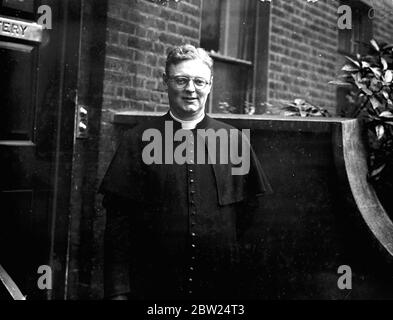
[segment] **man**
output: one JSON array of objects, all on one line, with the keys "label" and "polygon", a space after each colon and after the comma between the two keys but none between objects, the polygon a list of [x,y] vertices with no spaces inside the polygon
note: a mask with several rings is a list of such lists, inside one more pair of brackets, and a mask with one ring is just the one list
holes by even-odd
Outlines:
[{"label": "man", "polygon": [[[103,180],[99,191],[105,195],[103,204],[107,211],[107,224],[105,236],[105,297],[126,297],[135,299],[162,298],[168,299],[199,298],[236,298],[237,293],[239,237],[249,222],[250,209],[258,194],[262,194],[269,190],[269,186],[245,135],[235,128],[211,118],[205,114],[205,105],[212,86],[213,76],[212,71],[213,61],[203,49],[185,45],[173,49],[168,55],[163,80],[167,87],[170,109],[166,115],[137,126],[127,132],[116,153]],[[247,157],[239,161],[239,147]]]}]

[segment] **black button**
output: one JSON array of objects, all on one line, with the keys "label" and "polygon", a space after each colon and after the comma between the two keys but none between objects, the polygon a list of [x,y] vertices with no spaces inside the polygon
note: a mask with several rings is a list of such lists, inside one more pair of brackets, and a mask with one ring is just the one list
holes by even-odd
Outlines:
[{"label": "black button", "polygon": [[195,233],[191,233],[192,238],[193,237],[196,237],[196,234]]},{"label": "black button", "polygon": [[192,282],[194,280],[191,278],[189,278],[189,282]]},{"label": "black button", "polygon": [[193,183],[194,181],[194,179],[190,179],[190,183]]},{"label": "black button", "polygon": [[194,267],[192,267],[188,268],[192,271],[194,271]]},{"label": "black button", "polygon": [[190,245],[193,247],[191,248],[195,248],[196,247],[195,244]]},{"label": "black button", "polygon": [[190,205],[192,205],[196,204],[195,203],[192,199],[190,203],[192,204]]},{"label": "black button", "polygon": [[191,194],[195,194],[196,191],[195,190],[191,190]]},{"label": "black button", "polygon": [[187,293],[192,294],[193,292],[191,290]]},{"label": "black button", "polygon": [[195,171],[193,169],[189,169],[189,172],[192,173]]},{"label": "black button", "polygon": [[195,256],[192,256],[191,259],[194,260],[195,260]]}]

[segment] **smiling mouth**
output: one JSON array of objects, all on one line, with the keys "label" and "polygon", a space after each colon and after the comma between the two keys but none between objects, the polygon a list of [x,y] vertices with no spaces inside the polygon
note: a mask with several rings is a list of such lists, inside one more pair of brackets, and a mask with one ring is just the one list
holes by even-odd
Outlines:
[{"label": "smiling mouth", "polygon": [[198,100],[196,99],[198,98],[188,97],[183,97],[183,100],[191,102],[194,101]]}]

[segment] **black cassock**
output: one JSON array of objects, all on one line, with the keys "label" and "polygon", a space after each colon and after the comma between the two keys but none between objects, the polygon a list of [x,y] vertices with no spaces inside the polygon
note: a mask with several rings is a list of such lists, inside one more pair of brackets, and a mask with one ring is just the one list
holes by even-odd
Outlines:
[{"label": "black cassock", "polygon": [[[188,131],[192,138],[187,150],[191,147],[191,154],[195,155],[194,159],[183,164],[177,164],[176,157],[172,164],[147,164],[142,158],[142,150],[151,142],[142,140],[143,133],[150,129],[156,129],[162,134],[162,161],[168,160],[164,153],[172,152],[185,141],[174,141],[173,146],[165,140],[165,128],[181,129],[181,124],[172,120],[169,113],[154,120],[148,121],[129,130],[123,138],[110,165],[99,190],[104,196],[103,204],[107,212],[107,221],[105,235],[105,297],[121,294],[128,294],[132,299],[238,298],[242,275],[239,266],[239,245],[241,236],[252,221],[257,201],[257,196],[272,191],[252,148],[250,154],[250,165],[248,173],[244,175],[233,175],[232,169],[237,166],[230,163],[220,164],[219,158],[208,163],[208,158],[215,158],[208,154],[206,145],[202,145],[205,149],[206,161],[198,161],[197,153],[203,142],[198,136],[197,129],[213,129],[215,133],[222,129],[228,133],[235,128],[206,115],[196,128]],[[239,150],[228,147],[229,153],[236,152],[241,156],[241,133],[237,130]],[[221,149],[217,138],[217,158]]]}]

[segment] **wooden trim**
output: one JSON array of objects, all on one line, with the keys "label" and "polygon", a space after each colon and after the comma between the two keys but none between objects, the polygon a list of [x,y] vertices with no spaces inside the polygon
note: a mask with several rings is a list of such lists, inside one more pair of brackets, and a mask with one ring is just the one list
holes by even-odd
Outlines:
[{"label": "wooden trim", "polygon": [[229,9],[230,5],[227,0],[221,0],[220,7],[221,14],[220,21],[220,30],[219,47],[222,52],[223,50],[223,54],[226,56],[228,52],[228,41],[229,33],[228,35],[229,28],[228,26],[230,22],[230,11]]},{"label": "wooden trim", "polygon": [[254,85],[255,89],[255,98],[254,102],[256,109],[257,114],[260,105],[268,100],[268,80],[269,52],[270,44],[269,46],[270,32],[270,13],[271,7],[270,3],[260,3],[259,1],[257,10],[258,16],[257,14],[256,37],[256,53],[254,57],[255,60],[254,65],[254,72],[256,77]]},{"label": "wooden trim", "polygon": [[359,215],[379,245],[383,250],[385,254],[391,258],[393,257],[393,223],[391,219],[380,202],[374,188],[367,179],[368,168],[366,147],[362,138],[362,127],[359,121],[353,121],[341,126],[334,127],[332,135],[334,163],[341,181],[341,188],[345,190],[344,196],[350,204],[356,206]]},{"label": "wooden trim", "polygon": [[240,59],[224,55],[218,54],[219,53],[210,52],[209,55],[214,59],[234,64],[239,64],[252,67],[253,63],[251,61]]},{"label": "wooden trim", "polygon": [[58,60],[57,64],[59,69],[59,95],[56,113],[56,144],[53,179],[54,183],[51,218],[50,233],[51,243],[49,259],[51,265],[53,269],[53,289],[48,291],[47,299],[61,300],[65,298],[67,290],[67,254],[70,218],[70,204],[71,182],[74,141],[74,124],[76,93],[78,78],[80,39],[81,9],[81,0],[66,0],[52,4],[58,11],[59,19],[57,29],[58,33],[51,35],[60,37],[59,46]]},{"label": "wooden trim", "polygon": [[0,142],[0,146],[9,146],[26,147],[33,147],[37,145],[33,142],[28,140],[23,141],[21,140],[1,140]]},{"label": "wooden trim", "polygon": [[[237,127],[249,128],[253,130],[271,130],[274,126],[274,130],[279,131],[317,132],[330,132],[332,126],[337,125],[343,125],[349,122],[356,122],[356,119],[340,118],[328,117],[330,118],[316,117],[282,117],[270,115],[258,115],[236,114],[221,114],[209,113],[208,115],[215,119],[226,122],[228,121]],[[111,115],[112,123],[116,125],[125,126],[132,126],[141,121],[155,118],[161,116],[166,113],[164,113],[129,111],[124,111],[120,112],[115,112]]]},{"label": "wooden trim", "polygon": [[256,96],[257,70],[256,68],[257,64],[258,51],[257,48],[257,42],[259,38],[260,31],[258,27],[260,22],[260,16],[259,18],[260,11],[260,7],[261,6],[257,5],[255,19],[255,27],[254,44],[255,42],[254,48],[254,52],[253,56],[254,62],[253,66],[252,83],[252,101],[255,106],[256,100]]}]

